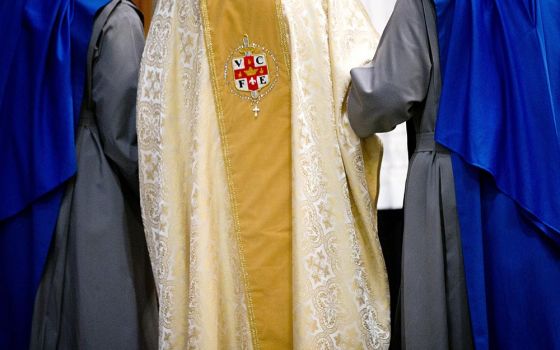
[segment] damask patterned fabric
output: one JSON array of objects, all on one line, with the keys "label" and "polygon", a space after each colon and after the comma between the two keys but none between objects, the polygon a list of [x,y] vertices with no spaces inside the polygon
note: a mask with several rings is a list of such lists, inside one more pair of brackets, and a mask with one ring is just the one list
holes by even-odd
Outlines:
[{"label": "damask patterned fabric", "polygon": [[[291,107],[292,238],[292,339],[294,349],[386,349],[389,343],[389,294],[385,269],[376,230],[375,206],[377,198],[381,145],[376,136],[362,142],[352,131],[347,120],[344,103],[350,80],[349,70],[368,61],[375,49],[377,37],[359,4],[347,1],[286,0],[277,2],[282,19],[271,18],[271,25],[285,26],[291,78]],[[253,309],[251,284],[247,284],[237,233],[239,227],[235,219],[236,201],[230,196],[229,159],[224,153],[219,118],[221,112],[215,103],[215,88],[210,65],[214,53],[208,50],[203,13],[207,1],[187,0],[160,0],[155,11],[142,62],[137,106],[142,209],[146,235],[157,286],[160,306],[159,349],[256,349],[263,342],[252,318]],[[259,117],[275,117],[273,113]],[[239,44],[232,41],[232,50]]]}]

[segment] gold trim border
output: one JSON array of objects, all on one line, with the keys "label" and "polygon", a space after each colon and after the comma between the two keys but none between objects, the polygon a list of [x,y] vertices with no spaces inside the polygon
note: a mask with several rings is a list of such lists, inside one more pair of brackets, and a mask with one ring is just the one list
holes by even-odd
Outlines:
[{"label": "gold trim border", "polygon": [[281,37],[281,44],[283,52],[284,59],[287,70],[288,75],[291,79],[291,60],[289,38],[289,31],[287,22],[286,22],[283,10],[282,1],[280,0],[276,0],[276,13],[278,21],[277,21],[279,29],[279,33]]}]

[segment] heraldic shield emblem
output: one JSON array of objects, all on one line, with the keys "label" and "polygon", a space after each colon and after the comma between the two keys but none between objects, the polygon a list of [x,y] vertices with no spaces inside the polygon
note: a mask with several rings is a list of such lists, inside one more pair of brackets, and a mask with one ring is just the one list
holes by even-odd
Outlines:
[{"label": "heraldic shield emblem", "polygon": [[233,51],[230,55],[225,66],[225,80],[229,87],[230,91],[241,98],[251,102],[253,112],[255,117],[258,117],[259,110],[259,103],[274,87],[278,80],[279,74],[278,65],[276,59],[272,53],[266,48],[249,41],[249,37],[246,34],[243,39],[243,44]]}]

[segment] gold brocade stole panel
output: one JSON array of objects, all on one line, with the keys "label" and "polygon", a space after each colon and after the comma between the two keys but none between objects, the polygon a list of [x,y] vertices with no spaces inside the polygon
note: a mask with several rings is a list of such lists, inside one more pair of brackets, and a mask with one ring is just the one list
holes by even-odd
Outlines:
[{"label": "gold brocade stole panel", "polygon": [[287,47],[288,38],[282,17],[280,1],[214,0],[201,0],[206,44],[212,76],[214,92],[220,127],[234,218],[246,288],[254,347],[262,349],[292,349],[292,257],[291,168],[291,130],[289,53]]}]

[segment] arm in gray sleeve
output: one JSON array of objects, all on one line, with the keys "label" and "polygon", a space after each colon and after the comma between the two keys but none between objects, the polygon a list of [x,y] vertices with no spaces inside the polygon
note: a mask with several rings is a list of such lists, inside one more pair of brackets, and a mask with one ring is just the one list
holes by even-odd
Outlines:
[{"label": "arm in gray sleeve", "polygon": [[384,132],[392,130],[397,125],[422,112],[423,102],[427,94],[430,80],[432,65],[429,43],[423,8],[421,0],[398,0],[391,18],[384,32],[374,58],[372,62],[366,66],[351,69],[352,82],[348,102],[348,114],[351,125],[358,136],[366,137],[378,132]]},{"label": "arm in gray sleeve", "polygon": [[104,27],[93,66],[93,83],[92,94],[96,109],[96,118],[104,153],[134,193],[138,193],[138,164],[136,124],[136,98],[140,61],[144,45],[144,39],[142,23],[138,13],[129,5],[121,2],[108,19]]}]

